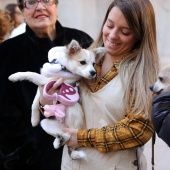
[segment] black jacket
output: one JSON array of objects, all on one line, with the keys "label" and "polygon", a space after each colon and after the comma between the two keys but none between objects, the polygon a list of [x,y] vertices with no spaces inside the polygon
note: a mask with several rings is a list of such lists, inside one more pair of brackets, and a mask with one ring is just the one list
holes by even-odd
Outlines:
[{"label": "black jacket", "polygon": [[170,146],[170,93],[166,94],[165,94],[157,96],[153,101],[152,116],[152,120],[155,130],[158,135],[164,142]]},{"label": "black jacket", "polygon": [[[28,26],[26,28],[26,32],[23,34],[11,39],[7,40],[0,45],[0,56],[1,60],[0,65],[0,76],[1,80],[0,89],[0,169],[3,169],[4,165],[8,170],[59,170],[60,168],[62,152],[62,148],[57,150],[53,148],[53,144],[54,138],[46,133],[39,125],[36,127],[32,127],[31,122],[31,106],[37,90],[37,86],[27,81],[23,81],[14,83],[8,80],[8,76],[15,72],[22,71],[30,71],[39,73],[42,66],[47,61],[47,54],[50,49],[55,46],[62,46],[70,43],[72,39],[77,40],[83,48],[87,48],[92,42],[92,38],[85,33],[79,30],[62,27],[58,21],[56,25],[57,38],[53,42],[46,38],[38,38]],[[41,114],[41,120],[43,117]]]}]

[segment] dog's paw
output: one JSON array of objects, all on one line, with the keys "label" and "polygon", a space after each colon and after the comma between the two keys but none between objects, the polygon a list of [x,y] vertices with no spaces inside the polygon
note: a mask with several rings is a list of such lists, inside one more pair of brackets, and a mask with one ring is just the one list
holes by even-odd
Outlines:
[{"label": "dog's paw", "polygon": [[65,133],[60,132],[56,133],[56,138],[53,143],[54,148],[57,149],[61,146],[65,144],[66,144],[66,143],[70,138],[71,137],[70,134],[66,133]]},{"label": "dog's paw", "polygon": [[19,75],[20,74],[16,73],[11,75],[8,77],[9,80],[14,82],[17,81],[18,81],[19,77]]},{"label": "dog's paw", "polygon": [[60,139],[58,138],[56,138],[53,143],[54,148],[57,149],[60,147]]},{"label": "dog's paw", "polygon": [[33,127],[37,126],[39,124],[40,120],[39,118],[31,117],[31,123]]},{"label": "dog's paw", "polygon": [[73,159],[86,159],[86,155],[83,151],[73,150],[72,150],[70,154],[70,157]]}]

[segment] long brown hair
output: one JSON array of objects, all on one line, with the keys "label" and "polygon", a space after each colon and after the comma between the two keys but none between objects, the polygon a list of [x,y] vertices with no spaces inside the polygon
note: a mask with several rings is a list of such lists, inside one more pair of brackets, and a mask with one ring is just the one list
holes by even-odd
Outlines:
[{"label": "long brown hair", "polygon": [[156,31],[155,16],[153,7],[149,0],[114,0],[110,5],[106,13],[102,27],[99,35],[96,41],[92,44],[91,49],[99,46],[103,46],[102,29],[106,21],[111,10],[114,6],[118,7],[122,12],[130,28],[134,34],[138,41],[135,45],[131,54],[124,58],[120,65],[119,70],[119,75],[122,81],[123,86],[125,91],[124,94],[124,98],[126,109],[128,110],[130,105],[132,105],[130,96],[134,96],[135,100],[133,112],[137,114],[141,112],[141,111],[145,111],[147,117],[151,110],[152,96],[149,87],[156,80],[159,69],[159,59],[157,50],[156,37]]}]

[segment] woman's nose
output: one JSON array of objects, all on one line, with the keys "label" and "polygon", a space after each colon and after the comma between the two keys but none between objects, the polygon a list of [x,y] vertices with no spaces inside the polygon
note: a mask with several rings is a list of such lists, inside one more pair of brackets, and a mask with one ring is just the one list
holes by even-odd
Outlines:
[{"label": "woman's nose", "polygon": [[119,32],[115,29],[113,29],[110,33],[110,35],[109,33],[110,38],[114,39],[118,39],[119,38],[118,33]]}]

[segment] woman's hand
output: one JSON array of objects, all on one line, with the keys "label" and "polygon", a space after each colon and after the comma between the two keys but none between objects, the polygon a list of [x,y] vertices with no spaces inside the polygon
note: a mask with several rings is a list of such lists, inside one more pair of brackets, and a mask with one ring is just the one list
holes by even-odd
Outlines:
[{"label": "woman's hand", "polygon": [[62,130],[66,133],[70,134],[71,136],[68,142],[67,143],[68,146],[72,148],[74,148],[74,149],[79,147],[77,140],[77,137],[78,129],[71,129],[64,127],[62,127]]},{"label": "woman's hand", "polygon": [[[43,94],[44,86],[39,86],[40,94],[40,102],[42,106],[46,105],[47,104],[52,105],[53,103],[53,101],[51,100],[47,100],[49,99],[44,98]],[[62,78],[58,79],[50,89],[48,92],[49,94],[53,94],[58,91],[58,87],[63,83],[63,81]]]}]

